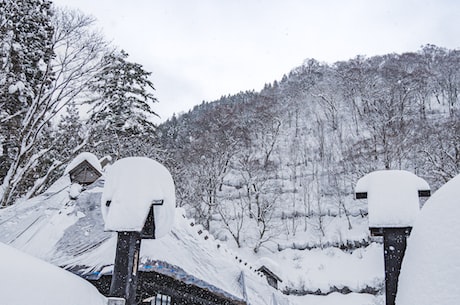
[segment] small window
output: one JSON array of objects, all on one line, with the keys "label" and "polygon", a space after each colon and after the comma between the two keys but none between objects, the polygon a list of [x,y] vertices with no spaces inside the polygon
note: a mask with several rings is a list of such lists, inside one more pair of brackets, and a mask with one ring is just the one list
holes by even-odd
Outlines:
[{"label": "small window", "polygon": [[157,294],[155,298],[151,301],[151,305],[171,305],[171,296],[159,294]]}]

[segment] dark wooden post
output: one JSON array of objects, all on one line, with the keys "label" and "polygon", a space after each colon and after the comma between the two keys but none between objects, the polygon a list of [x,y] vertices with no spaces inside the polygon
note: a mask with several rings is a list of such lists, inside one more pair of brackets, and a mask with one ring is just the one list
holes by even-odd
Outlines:
[{"label": "dark wooden post", "polygon": [[136,293],[139,255],[141,242],[141,236],[140,232],[118,232],[118,237],[115,260],[110,291],[110,296],[125,298],[126,302],[126,305],[136,305]]},{"label": "dark wooden post", "polygon": [[126,301],[126,305],[136,305],[137,274],[138,268],[140,247],[142,239],[155,239],[155,235],[154,206],[163,205],[163,200],[155,200],[152,204],[144,226],[141,232],[118,232],[118,236],[114,268],[110,290],[110,296],[124,298]]},{"label": "dark wooden post", "polygon": [[407,237],[410,235],[411,227],[404,227],[400,228],[382,228],[384,247],[384,255],[385,279],[386,305],[394,305],[398,286],[398,280],[401,268],[402,261],[404,256],[407,244]]}]

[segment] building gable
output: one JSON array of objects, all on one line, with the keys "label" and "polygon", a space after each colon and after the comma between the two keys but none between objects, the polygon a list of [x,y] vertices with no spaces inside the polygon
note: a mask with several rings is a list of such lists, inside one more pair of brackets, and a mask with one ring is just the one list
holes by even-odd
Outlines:
[{"label": "building gable", "polygon": [[84,160],[76,166],[71,170],[69,172],[71,182],[75,182],[84,185],[88,185],[92,183],[102,176],[102,175],[91,163],[86,160]]}]

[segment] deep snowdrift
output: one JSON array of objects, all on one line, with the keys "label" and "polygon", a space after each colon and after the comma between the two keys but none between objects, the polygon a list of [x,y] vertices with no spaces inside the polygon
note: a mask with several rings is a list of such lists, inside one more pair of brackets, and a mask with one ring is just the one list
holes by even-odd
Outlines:
[{"label": "deep snowdrift", "polygon": [[402,265],[396,301],[396,305],[430,305],[434,304],[451,305],[459,304],[460,296],[460,287],[459,283],[460,271],[460,265],[459,261],[460,255],[460,204],[460,175],[458,175],[438,190],[425,204],[416,222],[409,238],[406,253]]},{"label": "deep snowdrift", "polygon": [[69,272],[33,257],[1,243],[0,244],[0,292],[1,304],[10,305],[78,305],[106,305],[107,301],[105,297],[101,295],[93,285],[73,274]]}]

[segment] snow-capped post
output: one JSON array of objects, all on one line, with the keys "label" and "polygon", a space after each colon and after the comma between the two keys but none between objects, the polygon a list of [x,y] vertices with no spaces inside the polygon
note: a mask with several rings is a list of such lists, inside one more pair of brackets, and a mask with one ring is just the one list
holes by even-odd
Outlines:
[{"label": "snow-capped post", "polygon": [[399,273],[406,248],[407,239],[420,209],[419,197],[430,197],[430,189],[428,183],[421,178],[407,171],[397,170],[384,170],[370,173],[358,180],[355,190],[355,199],[368,199],[369,228],[372,236],[383,236],[384,248],[386,305],[394,305],[397,291]]},{"label": "snow-capped post", "polygon": [[159,163],[151,159],[140,157],[132,157],[119,160],[112,165],[108,170],[101,200],[101,205],[106,231],[114,231],[118,233],[118,238],[112,279],[109,296],[125,298],[127,305],[136,305],[137,275],[141,242],[142,238],[160,238],[168,233],[173,226],[175,206],[175,189],[173,180],[168,170]]}]

